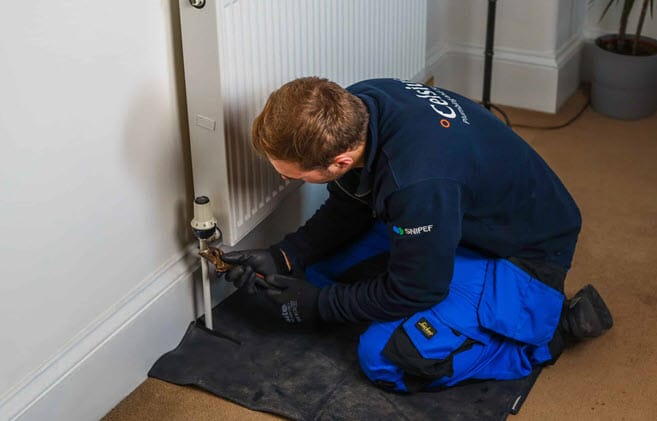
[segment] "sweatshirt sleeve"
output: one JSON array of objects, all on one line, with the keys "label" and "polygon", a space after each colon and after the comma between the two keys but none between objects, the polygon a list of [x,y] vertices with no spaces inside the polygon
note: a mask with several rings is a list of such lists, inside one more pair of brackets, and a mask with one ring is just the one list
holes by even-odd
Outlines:
[{"label": "sweatshirt sleeve", "polygon": [[320,290],[319,309],[323,320],[331,322],[353,322],[375,320],[393,320],[408,316],[436,304],[447,296],[452,276],[456,249],[460,241],[462,220],[469,196],[468,190],[464,190],[461,184],[450,180],[426,180],[392,193],[386,200],[386,212],[384,219],[391,234],[391,248],[389,265],[386,272],[374,279],[364,280],[351,284],[335,284]]},{"label": "sweatshirt sleeve", "polygon": [[285,236],[283,240],[273,246],[284,250],[292,266],[294,272],[301,272],[307,266],[336,251],[342,246],[349,243],[372,227],[375,220],[372,211],[367,203],[349,195],[334,182],[328,184],[329,197],[308,221],[295,232]]}]

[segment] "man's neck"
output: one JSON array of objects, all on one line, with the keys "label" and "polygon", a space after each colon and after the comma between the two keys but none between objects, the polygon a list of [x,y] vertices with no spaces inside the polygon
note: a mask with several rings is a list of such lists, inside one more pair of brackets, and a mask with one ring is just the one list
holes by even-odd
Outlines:
[{"label": "man's neck", "polygon": [[355,150],[349,152],[351,153],[354,161],[353,168],[360,168],[365,166],[365,162],[366,156],[365,157],[366,144],[366,140],[363,140]]}]

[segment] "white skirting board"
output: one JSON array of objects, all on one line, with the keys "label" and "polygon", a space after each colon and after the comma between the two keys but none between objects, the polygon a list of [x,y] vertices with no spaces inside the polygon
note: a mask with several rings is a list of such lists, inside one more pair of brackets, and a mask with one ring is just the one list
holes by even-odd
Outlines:
[{"label": "white skirting board", "polygon": [[78,335],[75,339],[42,367],[10,391],[0,402],[0,420],[88,420],[99,419],[143,381],[149,368],[161,354],[176,346],[194,315],[192,269],[188,263],[187,253],[177,255],[120,303]]},{"label": "white skirting board", "polygon": [[[578,87],[580,80],[580,53],[583,41],[579,35],[566,42],[558,51],[543,53],[531,51],[496,48],[493,60],[491,102],[495,104],[504,105],[551,113],[557,112],[559,108]],[[462,44],[448,44],[428,55],[428,74],[433,76],[435,85],[451,90],[476,100],[481,100],[483,85],[484,47]]]},{"label": "white skirting board", "polygon": [[[93,322],[47,362],[0,398],[0,420],[41,421],[87,421],[101,418],[145,380],[148,371],[157,358],[174,348],[183,336],[189,324],[202,310],[199,263],[194,242],[184,251],[173,257],[143,281],[122,300]],[[238,248],[260,248],[280,239],[284,234],[293,230],[309,217],[326,198],[326,186],[306,184],[290,194],[277,210],[238,244]],[[213,303],[217,303],[233,291],[232,286],[221,280],[214,280],[212,289]]]}]

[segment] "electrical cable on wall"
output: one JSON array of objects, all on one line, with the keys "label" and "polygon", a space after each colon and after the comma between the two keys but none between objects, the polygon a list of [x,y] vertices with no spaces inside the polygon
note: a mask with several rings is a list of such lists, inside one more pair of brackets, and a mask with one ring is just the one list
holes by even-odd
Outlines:
[{"label": "electrical cable on wall", "polygon": [[486,29],[485,54],[482,101],[482,105],[488,109],[497,111],[501,115],[507,126],[515,128],[527,128],[543,130],[553,130],[566,127],[578,119],[588,107],[590,102],[590,96],[587,91],[587,98],[583,107],[579,110],[577,114],[562,124],[551,126],[536,126],[520,124],[512,124],[507,114],[499,107],[491,103],[490,99],[492,72],[494,49],[493,50],[496,15],[496,4],[497,0],[488,0],[487,26]]}]

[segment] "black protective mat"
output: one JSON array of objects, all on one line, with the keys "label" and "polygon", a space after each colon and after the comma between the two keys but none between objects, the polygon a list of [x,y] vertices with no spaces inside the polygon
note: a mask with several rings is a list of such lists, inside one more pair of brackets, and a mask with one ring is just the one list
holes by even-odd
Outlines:
[{"label": "black protective mat", "polygon": [[359,334],[368,326],[342,326],[319,332],[292,332],[260,310],[250,297],[245,297],[238,291],[215,308],[213,314],[215,332],[211,333],[204,329],[202,321],[192,323],[178,347],[160,358],[149,372],[149,376],[180,385],[194,385],[250,409],[272,413],[297,420],[505,420],[508,414],[517,412],[541,370],[524,379],[512,381],[489,381],[461,386],[441,391],[404,395],[385,392],[373,386],[359,369],[356,352]]}]

